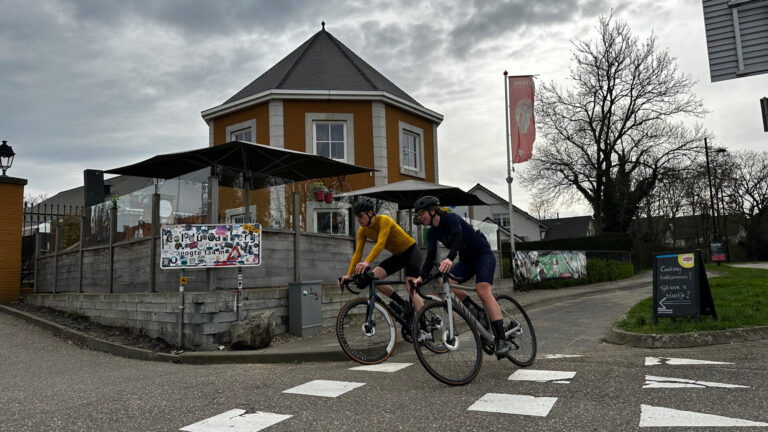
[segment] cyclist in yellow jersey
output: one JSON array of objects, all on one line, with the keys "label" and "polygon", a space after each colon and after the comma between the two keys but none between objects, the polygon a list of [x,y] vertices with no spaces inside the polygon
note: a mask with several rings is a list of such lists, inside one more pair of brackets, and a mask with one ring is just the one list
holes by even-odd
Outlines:
[{"label": "cyclist in yellow jersey", "polygon": [[[367,271],[372,261],[376,259],[384,248],[393,254],[372,270],[377,280],[382,280],[405,267],[405,274],[406,286],[416,312],[423,306],[423,300],[411,292],[409,281],[419,276],[422,257],[414,239],[409,235],[391,218],[386,215],[375,215],[373,202],[365,197],[354,204],[353,211],[360,226],[358,230],[356,247],[347,273],[340,278],[340,285],[354,274],[361,274]],[[388,285],[377,285],[378,290],[391,298],[396,303],[401,306],[406,302]],[[374,240],[375,244],[366,258],[362,260],[366,239]]]}]

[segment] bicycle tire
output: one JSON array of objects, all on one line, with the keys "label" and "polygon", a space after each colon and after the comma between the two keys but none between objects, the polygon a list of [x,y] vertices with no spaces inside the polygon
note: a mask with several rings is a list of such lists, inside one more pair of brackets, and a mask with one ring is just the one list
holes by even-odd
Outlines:
[{"label": "bicycle tire", "polygon": [[[446,353],[449,349],[442,341],[426,340],[420,341],[424,346],[430,350],[435,353]],[[426,294],[425,305],[428,302],[437,302],[442,301],[442,297],[432,294]],[[405,329],[403,327],[403,335],[405,340],[410,343],[413,343],[414,334],[408,333],[406,338]],[[412,327],[410,331],[413,331]]]},{"label": "bicycle tire", "polygon": [[426,346],[415,341],[413,344],[418,358],[422,365],[435,379],[446,384],[454,386],[464,385],[472,381],[478,375],[482,362],[482,354],[480,338],[474,326],[464,313],[456,309],[452,309],[454,324],[455,339],[451,340],[448,334],[447,301],[428,303],[417,315],[414,321],[414,337],[422,328],[422,322],[426,323],[428,327],[424,330],[432,334],[435,340],[441,340],[448,351],[436,352]]},{"label": "bicycle tire", "polygon": [[370,302],[369,298],[360,297],[349,301],[341,309],[337,318],[336,328],[338,341],[345,354],[355,361],[367,365],[379,364],[385,361],[393,353],[397,340],[397,334],[394,320],[382,303],[376,301],[371,319],[374,325],[374,334],[367,334],[363,327]]},{"label": "bicycle tire", "polygon": [[521,367],[526,367],[532,365],[536,357],[537,345],[535,333],[533,326],[527,314],[519,303],[509,295],[503,294],[495,296],[501,310],[505,332],[520,324],[520,328],[516,331],[508,336],[507,340],[510,344],[512,348],[507,356],[511,362]]}]

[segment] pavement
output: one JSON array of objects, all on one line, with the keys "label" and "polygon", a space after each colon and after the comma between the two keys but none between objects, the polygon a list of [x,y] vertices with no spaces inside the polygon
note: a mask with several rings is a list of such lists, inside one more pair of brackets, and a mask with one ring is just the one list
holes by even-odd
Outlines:
[{"label": "pavement", "polygon": [[[178,354],[159,353],[108,342],[12,308],[0,305],[0,311],[35,324],[74,341],[89,348],[133,359],[190,364],[284,363],[320,362],[327,361],[344,361],[349,359],[341,350],[334,331],[325,331],[313,336],[300,338],[281,344],[258,350],[230,351],[185,352]],[[768,326],[754,328],[679,334],[653,335],[629,333],[615,329],[607,329],[606,341],[641,348],[677,348],[739,342],[768,338]],[[652,284],[652,273],[648,271],[623,280],[548,290],[517,291],[512,295],[527,311],[562,302],[592,296],[648,287]],[[398,339],[395,352],[412,349],[410,344]],[[768,269],[768,263],[738,264],[743,267]]]}]

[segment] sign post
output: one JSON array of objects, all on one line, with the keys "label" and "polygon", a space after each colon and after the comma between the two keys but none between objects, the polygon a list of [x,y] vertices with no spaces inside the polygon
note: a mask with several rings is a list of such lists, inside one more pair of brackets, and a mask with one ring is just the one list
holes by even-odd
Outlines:
[{"label": "sign post", "polygon": [[179,288],[178,343],[180,348],[183,347],[184,304],[184,287],[187,283],[184,270],[192,268],[236,267],[238,271],[237,284],[234,306],[238,321],[241,319],[243,280],[243,266],[259,266],[261,262],[261,226],[257,224],[243,224],[239,225],[167,225],[161,227],[161,269],[180,269]]},{"label": "sign post", "polygon": [[653,320],[655,325],[660,317],[668,317],[674,321],[676,317],[687,317],[696,318],[697,323],[702,315],[710,315],[717,321],[717,316],[706,273],[701,256],[700,250],[685,251],[654,254],[653,265]]}]

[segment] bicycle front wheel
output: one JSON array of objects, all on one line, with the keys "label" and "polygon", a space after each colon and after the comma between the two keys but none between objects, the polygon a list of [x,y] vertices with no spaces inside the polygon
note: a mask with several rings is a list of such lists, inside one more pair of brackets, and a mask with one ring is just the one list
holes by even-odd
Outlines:
[{"label": "bicycle front wheel", "polygon": [[515,364],[522,367],[530,366],[534,362],[537,349],[537,344],[534,329],[530,320],[527,314],[522,307],[515,299],[508,295],[504,294],[495,296],[501,310],[504,328],[508,341],[512,348],[506,357]]},{"label": "bicycle front wheel", "polygon": [[[450,326],[446,301],[428,303],[417,315],[414,321],[414,336],[419,335],[422,330],[432,336],[432,344],[419,343],[415,336],[413,344],[420,362],[433,377],[446,384],[453,385],[464,385],[472,381],[479,372],[482,362],[482,353],[479,335],[469,319],[460,310],[452,309],[453,327],[453,332],[450,331]],[[439,346],[441,350],[435,350],[433,344]]]},{"label": "bicycle front wheel", "polygon": [[369,365],[378,364],[386,360],[394,350],[396,342],[396,328],[394,320],[384,306],[376,301],[370,322],[366,322],[367,314],[370,304],[370,299],[361,297],[352,300],[342,307],[337,318],[336,330],[339,343],[344,352],[352,359],[360,363]]}]

